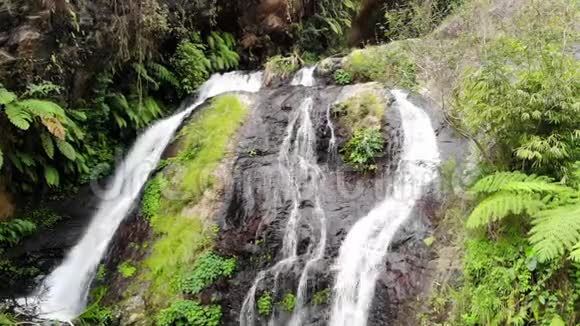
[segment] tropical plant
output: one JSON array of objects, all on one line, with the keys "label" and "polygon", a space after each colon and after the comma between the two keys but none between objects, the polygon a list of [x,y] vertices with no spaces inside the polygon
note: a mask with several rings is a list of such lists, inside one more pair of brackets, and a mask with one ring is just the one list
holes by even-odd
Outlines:
[{"label": "tropical plant", "polygon": [[206,55],[209,59],[211,63],[211,68],[213,72],[222,71],[236,68],[239,63],[240,57],[235,50],[236,41],[233,35],[227,32],[221,33],[215,32],[211,32],[207,38],[208,50]]},{"label": "tropical plant", "polygon": [[[13,135],[21,133],[24,137],[11,137],[8,142],[4,142],[0,151],[0,170],[4,164],[4,156],[6,156],[19,173],[33,183],[39,182],[38,174],[41,170],[45,183],[51,186],[58,186],[60,182],[60,174],[56,166],[61,157],[77,164],[82,164],[82,158],[77,157],[77,151],[71,144],[83,138],[84,134],[73,119],[68,116],[60,105],[51,101],[32,98],[20,97],[4,88],[0,88],[0,119],[8,119],[11,128],[8,132]],[[28,91],[23,96],[28,95],[47,94],[58,89],[55,85],[43,84],[38,86],[30,86]],[[25,150],[37,145],[38,150]],[[34,142],[30,136],[39,137]],[[22,188],[32,188],[23,183]]]},{"label": "tropical plant", "polygon": [[334,76],[335,83],[339,85],[347,85],[352,83],[352,76],[347,72],[343,69],[339,69],[335,71]]},{"label": "tropical plant", "polygon": [[480,197],[480,201],[470,215],[467,221],[467,227],[472,228],[482,227],[502,220],[510,216],[514,216],[522,218],[531,218],[530,222],[532,226],[529,236],[529,240],[532,244],[538,258],[542,262],[558,258],[568,253],[570,258],[580,262],[580,191],[554,182],[552,178],[548,177],[524,174],[520,172],[499,172],[480,179],[471,189],[472,194]]}]

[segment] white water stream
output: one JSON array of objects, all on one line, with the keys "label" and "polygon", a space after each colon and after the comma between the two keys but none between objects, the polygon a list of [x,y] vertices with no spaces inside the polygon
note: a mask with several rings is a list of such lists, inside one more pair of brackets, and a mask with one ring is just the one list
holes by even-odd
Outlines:
[{"label": "white water stream", "polygon": [[149,176],[160,160],[161,156],[185,118],[208,98],[227,92],[238,91],[257,92],[262,86],[262,73],[245,74],[238,71],[221,75],[213,75],[201,88],[196,102],[183,111],[154,124],[139,137],[126,157],[118,167],[106,193],[102,194],[103,199],[88,228],[79,242],[67,255],[65,259],[45,280],[35,297],[26,300],[28,305],[34,306],[40,318],[68,321],[79,315],[86,306],[88,293],[98,265],[106,251],[119,225],[135,205],[141,191]]},{"label": "white water stream", "polygon": [[300,86],[311,87],[315,85],[316,81],[314,77],[314,73],[316,68],[316,66],[312,66],[310,67],[306,67],[299,70],[295,75],[291,82],[292,87],[293,86]]},{"label": "white water stream", "polygon": [[397,231],[410,217],[416,201],[420,199],[425,190],[437,177],[437,169],[440,159],[435,133],[428,116],[424,111],[407,100],[407,93],[394,89],[393,94],[402,119],[402,127],[404,131],[404,141],[402,157],[395,175],[393,192],[387,195],[387,198],[356,223],[350,231],[341,246],[336,266],[338,271],[333,290],[333,304],[329,326],[367,326],[368,314],[375,292],[375,285],[377,278],[384,267],[385,258],[392,240]]}]

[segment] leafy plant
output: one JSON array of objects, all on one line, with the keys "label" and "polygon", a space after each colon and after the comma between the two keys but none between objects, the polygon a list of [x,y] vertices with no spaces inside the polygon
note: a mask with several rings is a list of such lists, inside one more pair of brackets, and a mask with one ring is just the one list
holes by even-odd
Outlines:
[{"label": "leafy plant", "polygon": [[291,312],[294,310],[296,303],[296,297],[294,294],[290,293],[286,294],[281,302],[282,307],[285,311],[290,312]]},{"label": "leafy plant", "polygon": [[137,269],[136,267],[132,265],[130,261],[124,261],[123,263],[118,266],[118,270],[121,275],[125,278],[130,278],[134,276],[137,271]]},{"label": "leafy plant", "polygon": [[186,293],[195,295],[212,284],[220,278],[225,277],[231,277],[235,271],[237,263],[236,258],[231,258],[227,259],[209,251],[207,251],[197,258],[192,272],[183,279],[182,279],[180,287],[183,292]]},{"label": "leafy plant", "polygon": [[207,37],[208,49],[207,56],[211,63],[212,71],[221,71],[235,68],[239,65],[240,56],[236,53],[235,48],[236,42],[234,36],[231,34],[226,32],[222,33],[213,32]]},{"label": "leafy plant", "polygon": [[364,128],[362,129],[356,130],[354,135],[341,150],[344,161],[357,170],[365,171],[366,170],[373,170],[377,168],[374,164],[375,160],[382,152],[384,148],[384,139],[379,128]]},{"label": "leafy plant", "polygon": [[502,38],[490,45],[486,64],[480,68],[465,75],[457,96],[457,115],[463,117],[465,127],[475,135],[480,135],[486,144],[497,144],[493,147],[500,155],[494,160],[497,164],[560,178],[564,181],[569,180],[573,164],[580,159],[579,143],[580,107],[580,63],[555,44],[536,44],[532,41],[507,38]]},{"label": "leafy plant", "polygon": [[36,230],[36,224],[26,220],[14,219],[7,222],[0,222],[0,243],[4,246],[17,244],[23,237],[32,233]]},{"label": "leafy plant", "polygon": [[533,245],[538,259],[542,262],[558,258],[570,251],[570,258],[580,262],[580,233],[580,194],[578,190],[555,183],[552,178],[525,174],[518,172],[500,172],[486,177],[477,182],[471,190],[475,195],[479,195],[482,199],[468,218],[467,225],[470,228],[482,227],[510,216],[531,217],[532,228],[529,239]]},{"label": "leafy plant", "polygon": [[268,316],[272,313],[273,305],[273,301],[270,292],[266,292],[260,296],[257,302],[258,313],[262,316]]},{"label": "leafy plant", "polygon": [[168,181],[160,174],[150,180],[147,184],[144,191],[143,196],[141,203],[141,212],[142,216],[149,219],[158,214],[161,206],[162,192],[164,188],[168,185]]},{"label": "leafy plant", "polygon": [[217,326],[219,325],[222,314],[220,306],[214,305],[208,306],[204,306],[195,301],[185,300],[179,300],[172,303],[170,307],[159,312],[156,317],[156,326],[177,326],[184,325],[207,326]]},{"label": "leafy plant", "polygon": [[102,306],[101,302],[107,292],[107,287],[99,287],[91,290],[91,303],[85,310],[77,319],[79,325],[84,326],[107,326],[112,324],[113,320],[113,312],[111,308]]},{"label": "leafy plant", "polygon": [[339,85],[347,85],[352,83],[352,77],[348,72],[343,69],[339,69],[335,71],[334,76],[335,83]]}]

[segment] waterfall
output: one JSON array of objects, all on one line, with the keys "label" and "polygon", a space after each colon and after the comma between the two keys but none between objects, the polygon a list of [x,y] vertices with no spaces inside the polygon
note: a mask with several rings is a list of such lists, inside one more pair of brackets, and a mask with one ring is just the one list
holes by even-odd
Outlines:
[{"label": "waterfall", "polygon": [[333,304],[329,326],[366,326],[368,318],[368,313],[374,296],[376,280],[384,266],[384,261],[391,242],[398,229],[410,217],[416,201],[420,199],[427,186],[433,182],[437,176],[436,170],[440,160],[436,137],[429,118],[424,111],[407,100],[407,94],[399,90],[393,90],[393,94],[402,119],[402,127],[404,131],[404,141],[402,157],[395,175],[393,192],[387,195],[386,199],[355,224],[341,246],[336,265],[338,270],[333,291]]},{"label": "waterfall", "polygon": [[[313,105],[313,97],[307,97],[292,115],[278,155],[279,171],[281,179],[280,190],[284,192],[291,202],[291,211],[285,225],[281,253],[282,259],[272,267],[259,273],[247,294],[240,312],[239,323],[242,326],[254,325],[256,320],[255,307],[255,301],[256,291],[260,283],[268,276],[272,276],[274,280],[274,295],[276,295],[278,284],[278,279],[281,273],[287,270],[299,260],[298,251],[300,226],[306,222],[310,226],[314,225],[319,227],[318,242],[314,241],[303,255],[306,259],[306,263],[299,280],[296,303],[291,323],[298,324],[303,316],[303,309],[307,283],[310,271],[319,260],[323,258],[326,246],[326,221],[319,197],[319,187],[322,181],[323,175],[321,170],[317,163],[316,150],[316,133],[311,116]],[[305,200],[311,200],[312,213],[308,215],[308,208],[302,207]],[[268,325],[276,325],[275,315],[273,313]]]},{"label": "waterfall", "polygon": [[81,313],[86,306],[89,290],[98,265],[105,254],[117,228],[135,205],[140,193],[150,174],[156,167],[165,149],[184,119],[206,100],[211,97],[227,92],[237,91],[257,92],[262,86],[262,73],[245,74],[238,71],[221,75],[213,75],[201,88],[196,102],[184,110],[153,125],[140,135],[124,160],[118,167],[106,193],[100,198],[103,198],[84,235],[76,246],[72,248],[62,263],[48,275],[43,284],[38,290],[34,298],[26,300],[41,318],[65,321],[69,321]]},{"label": "waterfall", "polygon": [[299,86],[299,85],[307,87],[311,87],[315,85],[314,70],[315,72],[316,66],[312,66],[310,67],[306,67],[299,70],[294,77],[291,82],[292,87],[293,86]]}]

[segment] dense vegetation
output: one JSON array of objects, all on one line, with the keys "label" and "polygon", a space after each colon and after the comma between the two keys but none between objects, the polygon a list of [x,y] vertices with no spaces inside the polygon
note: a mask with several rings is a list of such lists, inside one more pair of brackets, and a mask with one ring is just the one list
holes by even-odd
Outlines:
[{"label": "dense vegetation", "polygon": [[[102,24],[84,24],[77,16],[89,9],[66,1],[64,10],[49,0],[42,3],[51,14],[51,36],[57,45],[46,58],[24,57],[0,75],[0,198],[34,199],[39,205],[21,205],[0,218],[0,276],[12,282],[35,278],[41,271],[35,265],[19,266],[7,258],[8,251],[34,232],[49,229],[64,217],[44,207],[46,202],[70,196],[87,183],[109,176],[116,159],[140,131],[175,109],[182,98],[195,92],[214,73],[235,69],[264,67],[269,79],[288,78],[301,67],[337,53],[345,56],[330,72],[330,81],[338,85],[376,81],[388,86],[417,90],[439,84],[437,96],[453,126],[477,145],[479,160],[474,181],[465,192],[449,194],[441,226],[463,257],[461,277],[437,287],[420,319],[423,325],[577,325],[580,321],[580,64],[570,48],[580,41],[577,24],[580,14],[577,0],[532,1],[502,26],[491,16],[493,0],[415,0],[390,2],[377,12],[364,41],[377,44],[347,52],[348,31],[362,28],[355,18],[362,0],[321,0],[302,8],[291,8],[288,1],[281,1],[288,16],[281,20],[277,10],[261,13],[277,24],[257,22],[232,1],[195,1],[185,4],[156,0],[118,2],[101,0],[94,3],[111,17]],[[202,303],[203,294],[221,280],[234,276],[238,260],[213,251],[218,231],[211,216],[204,216],[192,208],[203,203],[205,193],[220,190],[210,172],[218,167],[231,137],[245,119],[246,107],[236,96],[217,97],[180,132],[176,141],[178,155],[164,160],[144,191],[139,213],[152,228],[153,238],[144,261],[125,260],[109,272],[100,267],[96,282],[102,285],[114,274],[130,282],[123,299],[139,292],[147,301],[147,312],[157,325],[219,325],[222,314],[219,300]],[[347,99],[333,107],[333,116],[348,138],[340,150],[343,160],[357,171],[372,171],[387,142],[383,135],[385,104],[371,91]],[[78,322],[83,325],[108,325],[114,320],[114,308],[103,303],[108,287],[99,285],[91,291],[91,303]],[[258,294],[257,312],[266,319],[277,306],[290,313],[297,301],[291,292],[279,299],[267,291]],[[315,293],[311,304],[320,305],[329,301],[329,289]],[[71,82],[81,69],[87,76],[87,87]],[[13,316],[0,314],[0,324],[15,325]],[[15,205],[0,200],[0,212]],[[245,26],[233,26],[239,15]],[[476,20],[469,12],[488,18]],[[459,20],[446,22],[450,13]],[[0,21],[7,15],[0,7]]]}]

